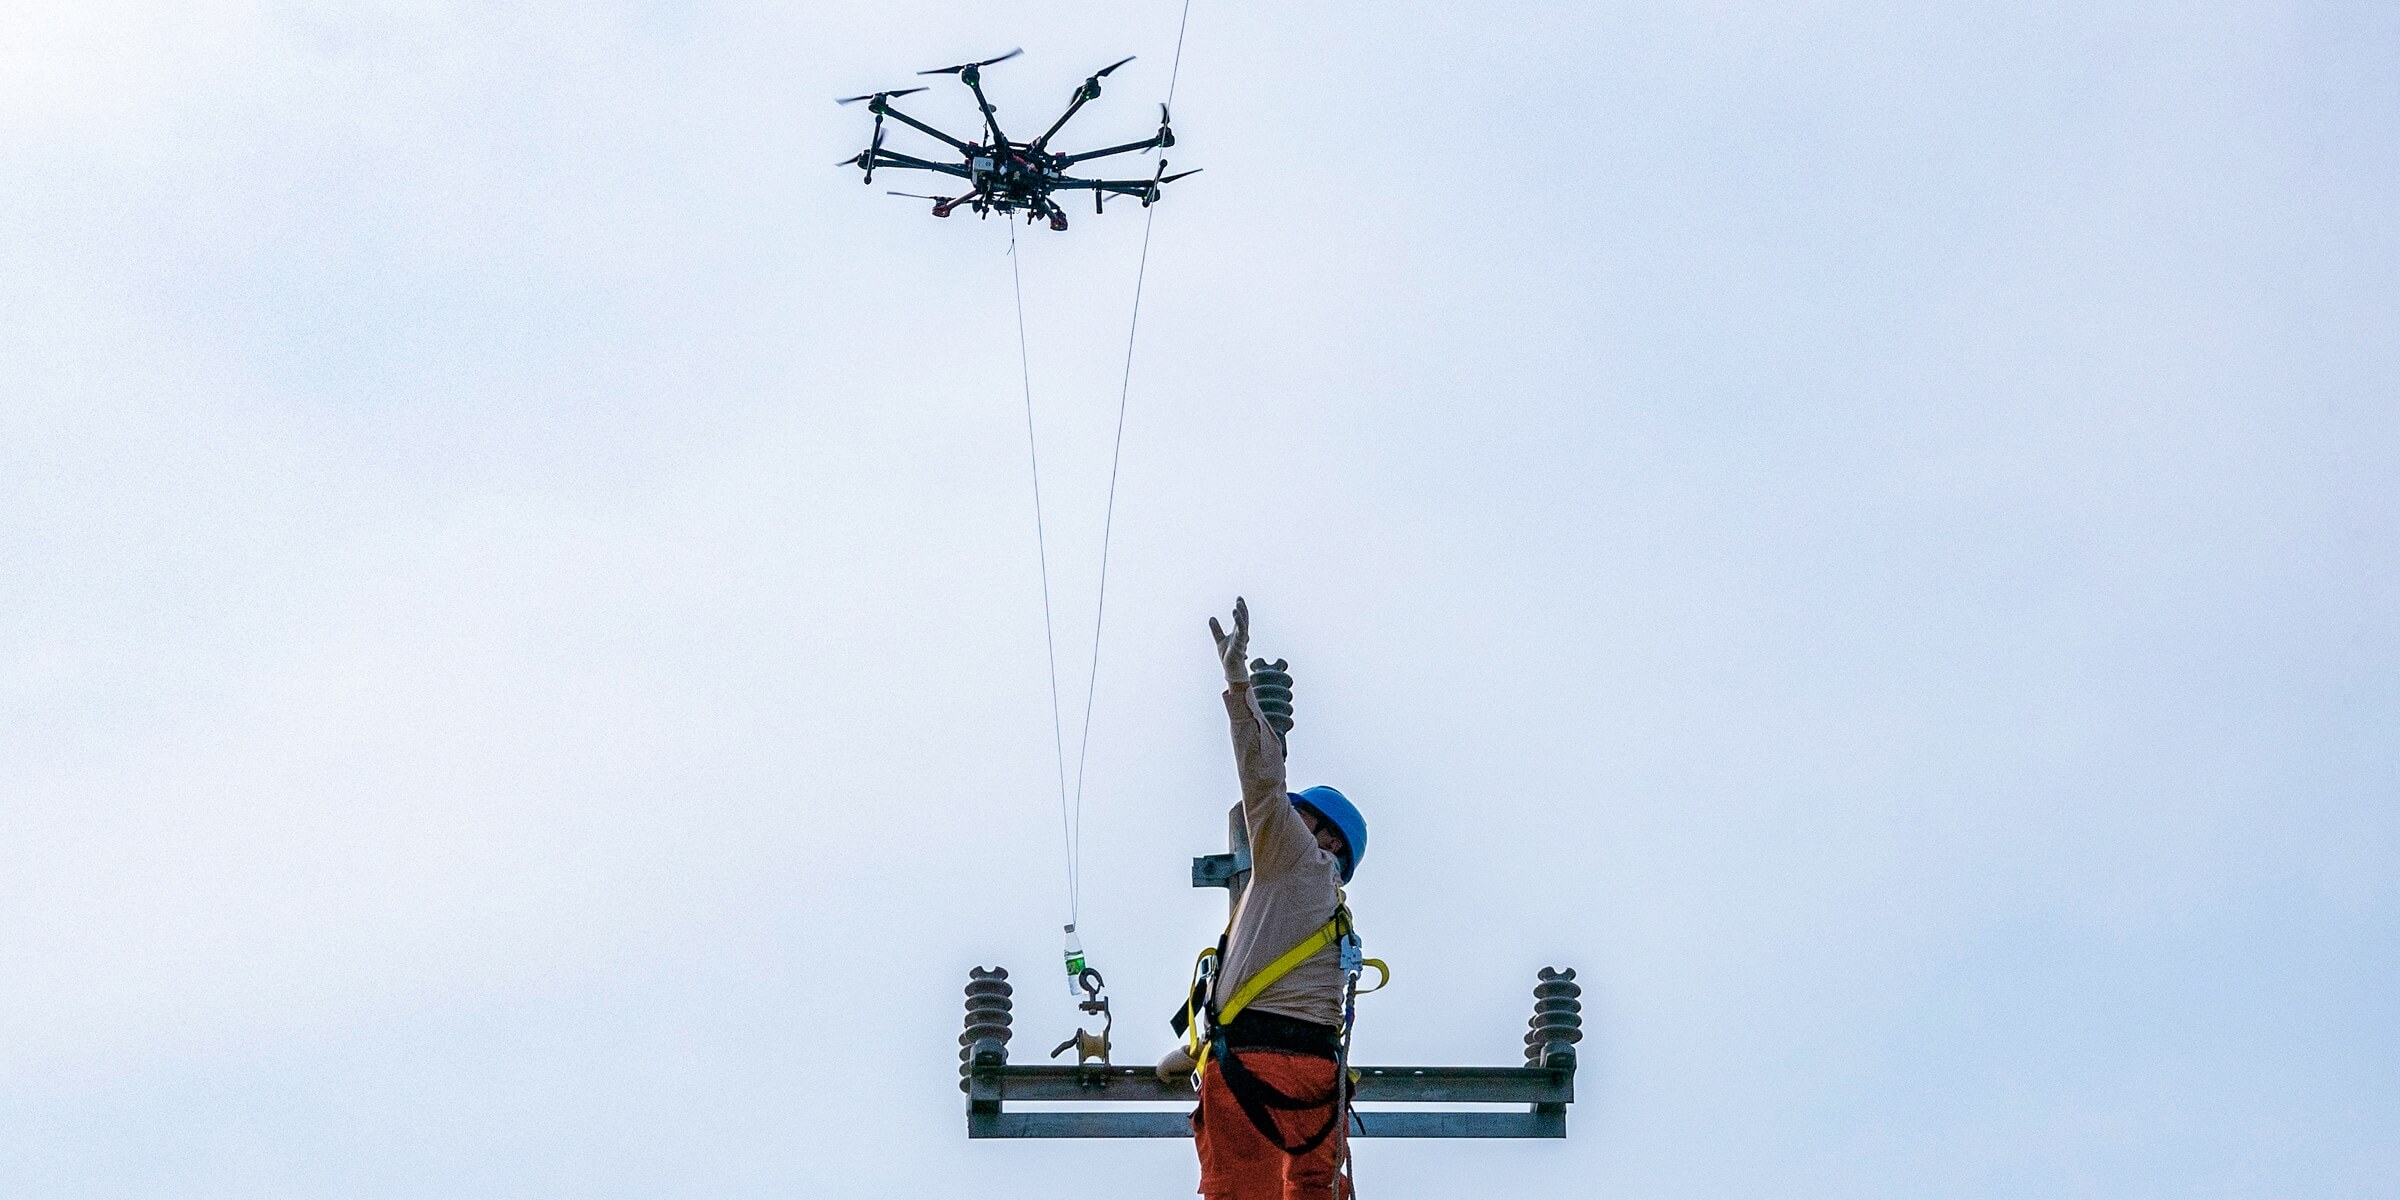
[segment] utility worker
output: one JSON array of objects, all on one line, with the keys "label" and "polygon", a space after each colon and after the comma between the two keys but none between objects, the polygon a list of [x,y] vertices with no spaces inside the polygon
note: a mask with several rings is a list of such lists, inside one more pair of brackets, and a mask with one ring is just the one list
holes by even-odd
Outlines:
[{"label": "utility worker", "polygon": [[1332,1200],[1341,1186],[1347,1105],[1341,1084],[1346,973],[1336,936],[1349,934],[1342,893],[1366,847],[1366,827],[1356,807],[1329,786],[1287,793],[1283,736],[1270,724],[1251,685],[1247,603],[1237,598],[1230,635],[1214,617],[1209,620],[1227,685],[1223,698],[1228,711],[1251,857],[1251,876],[1236,906],[1204,996],[1205,1012],[1194,1014],[1196,1054],[1181,1046],[1158,1064],[1161,1078],[1187,1076],[1201,1062],[1200,1103],[1192,1118],[1201,1169],[1200,1194],[1220,1200]]}]

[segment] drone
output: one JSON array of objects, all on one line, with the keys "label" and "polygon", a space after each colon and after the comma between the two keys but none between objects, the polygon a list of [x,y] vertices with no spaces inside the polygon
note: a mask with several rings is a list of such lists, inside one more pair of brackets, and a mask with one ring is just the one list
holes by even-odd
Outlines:
[{"label": "drone", "polygon": [[[1029,142],[1010,141],[997,124],[994,107],[981,89],[981,69],[1020,55],[1021,48],[993,58],[917,73],[921,75],[956,75],[973,94],[983,117],[984,133],[981,141],[967,141],[951,136],[890,106],[893,98],[927,90],[921,86],[839,99],[839,104],[865,103],[876,118],[869,148],[837,165],[863,168],[863,183],[871,184],[877,167],[923,170],[960,178],[968,188],[957,196],[930,196],[904,192],[889,193],[933,201],[932,215],[945,218],[963,204],[983,218],[995,211],[1007,216],[1023,210],[1029,223],[1046,218],[1053,231],[1067,230],[1068,218],[1053,196],[1056,191],[1091,191],[1097,213],[1111,196],[1134,196],[1145,209],[1159,200],[1164,184],[1198,173],[1197,169],[1168,175],[1163,155],[1151,180],[1085,179],[1066,174],[1076,163],[1174,146],[1168,107],[1162,103],[1158,133],[1146,140],[1074,154],[1053,152],[1051,141],[1085,104],[1102,94],[1101,80],[1133,60],[1132,55],[1095,72],[1077,88],[1068,107],[1044,133]],[[883,149],[886,116],[934,138],[961,154],[961,163],[936,162]]]}]

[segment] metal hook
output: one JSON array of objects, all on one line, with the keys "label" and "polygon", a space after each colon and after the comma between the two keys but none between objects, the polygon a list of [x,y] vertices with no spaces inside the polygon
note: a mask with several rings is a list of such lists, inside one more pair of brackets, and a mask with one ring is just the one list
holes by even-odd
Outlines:
[{"label": "metal hook", "polygon": [[1080,1011],[1103,1017],[1103,1029],[1096,1034],[1079,1028],[1073,1036],[1061,1043],[1051,1051],[1049,1057],[1058,1058],[1071,1048],[1077,1052],[1077,1066],[1083,1066],[1095,1061],[1102,1066],[1109,1066],[1112,1047],[1113,1017],[1109,1000],[1101,994],[1105,986],[1104,979],[1096,969],[1087,966],[1077,977],[1077,983],[1088,997],[1077,1005]]}]

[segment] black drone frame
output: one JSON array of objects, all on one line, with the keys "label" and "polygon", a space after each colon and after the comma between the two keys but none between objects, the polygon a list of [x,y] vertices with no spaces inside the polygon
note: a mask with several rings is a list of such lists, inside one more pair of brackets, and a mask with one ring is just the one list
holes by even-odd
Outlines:
[{"label": "black drone frame", "polygon": [[[1046,217],[1054,231],[1068,228],[1067,217],[1052,195],[1059,190],[1084,190],[1092,192],[1097,213],[1111,195],[1134,196],[1145,208],[1159,200],[1164,184],[1198,172],[1192,170],[1169,175],[1163,154],[1151,180],[1083,179],[1065,173],[1077,163],[1174,146],[1169,110],[1162,103],[1159,130],[1149,139],[1075,154],[1053,153],[1050,142],[1085,104],[1101,95],[1101,79],[1132,60],[1131,55],[1096,72],[1078,87],[1068,107],[1043,134],[1029,142],[1011,142],[996,121],[996,109],[980,88],[980,69],[1022,54],[1021,48],[991,59],[928,71],[919,75],[956,74],[974,95],[984,121],[984,140],[975,143],[954,137],[891,106],[892,98],[928,89],[923,86],[845,98],[839,104],[866,102],[876,119],[869,149],[836,165],[859,165],[869,185],[878,167],[931,171],[965,180],[969,189],[954,197],[890,193],[933,201],[933,215],[945,217],[964,204],[980,215],[1025,211],[1028,222]],[[883,149],[885,117],[918,130],[959,152],[963,161],[955,164],[933,161]]]}]

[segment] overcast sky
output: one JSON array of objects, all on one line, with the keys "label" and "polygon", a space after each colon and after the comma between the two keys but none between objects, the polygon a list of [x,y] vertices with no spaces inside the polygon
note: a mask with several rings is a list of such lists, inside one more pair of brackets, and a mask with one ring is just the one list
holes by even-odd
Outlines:
[{"label": "overcast sky", "polygon": [[[1175,108],[1181,181],[1155,213],[1082,814],[1083,938],[1118,1003],[1120,1061],[1147,1061],[1223,896],[1188,888],[1188,856],[1218,849],[1234,781],[1204,620],[1249,597],[1259,650],[1298,675],[1294,781],[1344,787],[1375,830],[1353,906],[1396,982],[1363,1004],[1357,1057],[1377,1063],[1513,1063],[1539,965],[1578,967],[1591,1031],[1566,1142],[1362,1143],[1369,1196],[2400,1196],[2400,71],[2400,9],[2381,3],[1283,5],[1194,0]],[[1187,1143],[967,1143],[954,1074],[960,984],[979,963],[1019,974],[1018,1061],[1039,1061],[1076,1018],[1055,978],[1065,872],[1006,227],[858,186],[868,114],[829,101],[1023,45],[986,77],[1004,122],[1036,131],[1088,71],[1134,53],[1066,138],[1083,147],[1146,137],[1174,55],[1175,4],[484,4],[14,0],[0,24],[0,1189],[27,1197],[1179,1196],[1195,1179]],[[1018,235],[1070,750],[1085,693],[1109,451],[1143,213],[1131,204]],[[965,91],[940,79],[909,111],[968,126]]]}]

